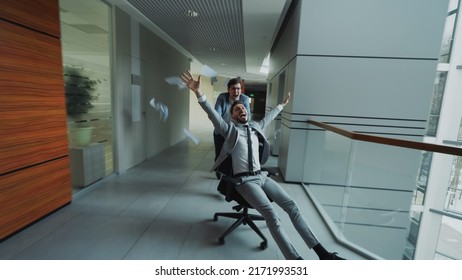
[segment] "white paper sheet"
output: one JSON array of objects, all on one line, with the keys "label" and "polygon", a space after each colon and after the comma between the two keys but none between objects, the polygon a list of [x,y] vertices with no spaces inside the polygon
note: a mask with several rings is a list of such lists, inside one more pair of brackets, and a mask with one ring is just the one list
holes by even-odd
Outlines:
[{"label": "white paper sheet", "polygon": [[203,65],[202,69],[201,70],[201,75],[202,75],[210,77],[217,77],[217,72],[208,66],[207,65]]},{"label": "white paper sheet", "polygon": [[194,135],[188,130],[185,127],[184,129],[183,128],[184,132],[184,133],[186,137],[196,145],[198,145],[200,142],[199,138]]},{"label": "white paper sheet", "polygon": [[173,85],[177,85],[178,87],[178,89],[182,89],[187,87],[186,86],[183,82],[180,77],[176,76],[173,76],[165,78],[165,81],[169,84]]},{"label": "white paper sheet", "polygon": [[159,115],[159,120],[166,122],[167,119],[169,114],[169,110],[167,106],[164,104],[160,102],[156,102],[155,99],[156,98],[152,98],[149,103],[151,107],[152,107],[157,111],[159,112],[160,116]]}]

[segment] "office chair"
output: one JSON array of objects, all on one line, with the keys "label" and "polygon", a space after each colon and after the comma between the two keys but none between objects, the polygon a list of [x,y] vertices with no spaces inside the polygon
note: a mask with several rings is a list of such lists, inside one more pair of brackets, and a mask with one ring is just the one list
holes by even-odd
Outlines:
[{"label": "office chair", "polygon": [[[226,230],[223,233],[218,240],[219,245],[223,245],[225,242],[225,237],[228,235],[241,225],[249,225],[263,240],[260,244],[260,249],[263,250],[267,248],[267,239],[253,221],[265,220],[260,214],[250,214],[248,210],[254,208],[236,191],[235,187],[238,179],[231,176],[233,174],[232,170],[231,157],[230,155],[220,166],[219,171],[222,175],[219,183],[217,189],[220,193],[224,195],[227,202],[235,201],[238,204],[231,208],[237,212],[218,212],[214,214],[214,221],[217,221],[219,216],[236,219],[236,221]],[[277,175],[278,173],[277,169],[271,168],[262,168],[262,171],[267,171],[272,175]]]}]

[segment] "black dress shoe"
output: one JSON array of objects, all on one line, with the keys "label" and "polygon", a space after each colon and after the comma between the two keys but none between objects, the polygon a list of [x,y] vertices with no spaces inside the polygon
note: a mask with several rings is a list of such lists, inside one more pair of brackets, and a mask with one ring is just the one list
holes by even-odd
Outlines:
[{"label": "black dress shoe", "polygon": [[336,252],[332,252],[327,255],[329,256],[325,256],[327,257],[320,259],[323,260],[345,260],[345,259],[337,255],[339,254]]}]

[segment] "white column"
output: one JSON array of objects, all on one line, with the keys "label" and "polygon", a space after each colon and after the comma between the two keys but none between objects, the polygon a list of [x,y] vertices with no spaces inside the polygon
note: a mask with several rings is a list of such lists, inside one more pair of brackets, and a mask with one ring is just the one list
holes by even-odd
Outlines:
[{"label": "white column", "polygon": [[[440,231],[442,216],[438,214],[430,212],[430,209],[441,211],[445,210],[444,209],[448,185],[451,172],[453,157],[448,155],[439,155],[435,154],[433,157],[426,194],[425,203],[416,248],[415,259],[434,259]],[[451,57],[449,65],[441,65],[439,69],[448,69],[448,72],[438,128],[437,134],[436,138],[426,139],[427,142],[434,142],[442,145],[444,140],[457,140],[462,118],[462,111],[459,106],[462,102],[462,62],[462,21],[459,6],[459,11],[458,22],[455,23],[455,34],[453,44]]]}]

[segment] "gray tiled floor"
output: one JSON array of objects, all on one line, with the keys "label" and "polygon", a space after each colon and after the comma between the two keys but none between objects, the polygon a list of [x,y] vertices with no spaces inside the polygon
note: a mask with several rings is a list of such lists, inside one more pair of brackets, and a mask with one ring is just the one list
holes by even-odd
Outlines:
[{"label": "gray tiled floor", "polygon": [[[213,158],[213,146],[208,132],[200,137],[202,142],[198,145],[183,141],[120,175],[112,175],[86,188],[75,194],[72,203],[11,237],[0,244],[0,259],[56,260],[61,259],[89,260],[104,259],[112,260],[135,259],[183,260],[228,259],[236,260],[251,259],[283,259],[263,222],[257,222],[269,241],[267,250],[259,250],[260,238],[247,226],[242,226],[226,238],[226,244],[219,246],[217,240],[219,235],[233,222],[229,219],[221,218],[215,223],[212,218],[215,212],[231,211],[233,204],[225,202],[223,198],[216,190],[217,181],[209,171]],[[285,184],[279,176],[275,178],[295,197],[318,237],[325,247],[350,259],[364,259],[361,256],[335,243],[306,195],[298,184]],[[317,259],[313,251],[308,249],[291,225],[285,214],[279,210],[282,221],[295,246],[305,259]],[[269,163],[273,166],[277,165],[277,158],[271,158]]]}]

